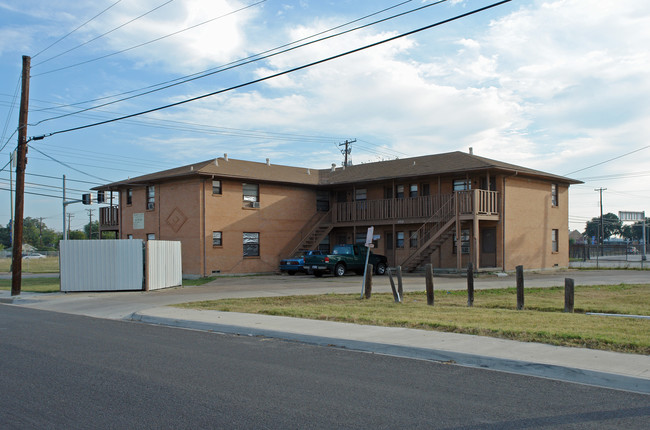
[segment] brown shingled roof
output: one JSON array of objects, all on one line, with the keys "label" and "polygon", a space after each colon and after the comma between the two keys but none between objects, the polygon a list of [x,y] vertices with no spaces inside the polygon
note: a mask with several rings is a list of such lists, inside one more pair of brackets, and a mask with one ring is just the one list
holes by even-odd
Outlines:
[{"label": "brown shingled roof", "polygon": [[372,182],[390,179],[416,177],[430,175],[462,173],[487,170],[516,173],[522,175],[538,177],[569,184],[577,184],[582,182],[572,179],[458,151],[447,153],[354,165],[343,168],[315,170],[306,168],[285,166],[240,160],[220,158],[205,161],[113,183],[93,188],[97,190],[113,190],[125,185],[144,185],[168,180],[174,178],[197,176],[212,176],[226,178],[236,178],[260,181],[306,185],[331,185],[364,182]]},{"label": "brown shingled roof", "polygon": [[212,176],[224,178],[237,178],[271,182],[311,185],[319,185],[319,170],[270,164],[232,159],[218,158],[171,169],[116,182],[94,188],[100,190],[109,190],[128,185],[144,185],[164,181],[175,178],[198,176]]},{"label": "brown shingled roof", "polygon": [[338,167],[333,173],[330,169],[321,171],[321,184],[341,184],[361,182],[371,182],[396,178],[404,178],[430,175],[463,173],[481,170],[490,170],[504,172],[509,172],[548,179],[570,184],[577,184],[582,182],[576,180],[528,168],[486,158],[462,152],[454,152],[378,162],[350,166],[344,169]]}]

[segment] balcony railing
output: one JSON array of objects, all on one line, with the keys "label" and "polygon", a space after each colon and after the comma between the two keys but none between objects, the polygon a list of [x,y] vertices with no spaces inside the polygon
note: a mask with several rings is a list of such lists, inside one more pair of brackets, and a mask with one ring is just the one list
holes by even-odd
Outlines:
[{"label": "balcony railing", "polygon": [[106,227],[119,226],[119,209],[116,205],[111,207],[103,207],[99,208],[99,221],[100,227]]},{"label": "balcony railing", "polygon": [[[436,213],[444,206],[453,200],[454,194],[438,194],[413,198],[367,200],[349,202],[335,203],[333,207],[333,221],[337,223],[361,221],[371,221],[401,219],[428,219]],[[460,214],[491,215],[498,215],[498,195],[497,191],[475,190],[455,192],[458,196],[458,206]]]}]

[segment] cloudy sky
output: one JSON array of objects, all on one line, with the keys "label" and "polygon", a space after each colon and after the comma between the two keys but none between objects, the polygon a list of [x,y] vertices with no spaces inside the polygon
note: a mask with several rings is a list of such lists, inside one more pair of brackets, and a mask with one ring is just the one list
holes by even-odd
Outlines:
[{"label": "cloudy sky", "polygon": [[[92,1],[0,0],[0,166],[4,166],[16,144],[17,115],[22,55],[32,57],[28,136],[54,135],[29,144],[25,216],[41,217],[50,228],[62,229],[61,178],[66,174],[68,194],[74,198],[92,186],[229,154],[233,158],[322,169],[343,161],[338,144],[353,138],[351,160],[356,163],[472,149],[475,154],[582,180],[585,184],[570,187],[570,227],[583,231],[586,220],[599,215],[597,188],[603,188],[604,212],[650,210],[650,4],[645,0],[612,2],[588,0],[517,0],[370,48],[307,68],[231,90],[235,87],[398,36],[497,3],[483,0],[413,1],[385,0],[102,0]],[[9,171],[6,165],[0,175],[0,224],[10,221]],[[67,131],[217,92],[214,96],[125,120]],[[88,206],[70,205],[73,230],[88,223]]]}]

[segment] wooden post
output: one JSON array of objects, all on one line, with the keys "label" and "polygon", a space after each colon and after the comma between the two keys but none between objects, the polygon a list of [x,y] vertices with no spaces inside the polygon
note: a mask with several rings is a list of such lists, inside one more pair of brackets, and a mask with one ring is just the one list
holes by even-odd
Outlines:
[{"label": "wooden post", "polygon": [[401,297],[397,291],[395,285],[393,278],[391,269],[389,267],[388,270],[388,274],[392,292],[394,297],[394,301],[397,303],[401,303]]},{"label": "wooden post", "polygon": [[517,310],[523,310],[524,306],[524,283],[523,266],[519,264],[516,268],[516,277],[517,299]]},{"label": "wooden post", "polygon": [[401,266],[398,266],[397,269],[398,288],[397,290],[400,297],[403,297],[403,289],[402,274],[402,270]]},{"label": "wooden post", "polygon": [[27,159],[27,134],[30,70],[31,58],[28,56],[23,56],[21,102],[20,101],[16,171],[15,206],[13,229],[12,254],[12,277],[11,296],[20,295],[21,291],[22,269],[22,254],[24,215],[24,204],[25,174]]},{"label": "wooden post", "polygon": [[470,261],[470,263],[468,263],[467,272],[467,293],[468,295],[467,300],[467,304],[468,308],[473,306],[474,298],[474,286],[473,277],[474,279],[473,270],[473,265]]},{"label": "wooden post", "polygon": [[372,281],[373,265],[368,263],[365,281],[365,290],[364,295],[365,299],[369,299],[371,298],[372,290]]},{"label": "wooden post", "polygon": [[565,303],[564,312],[574,313],[574,280],[570,278],[565,278]]},{"label": "wooden post", "polygon": [[426,292],[427,298],[427,304],[433,307],[434,303],[434,295],[433,272],[433,268],[432,264],[427,264],[425,267]]}]

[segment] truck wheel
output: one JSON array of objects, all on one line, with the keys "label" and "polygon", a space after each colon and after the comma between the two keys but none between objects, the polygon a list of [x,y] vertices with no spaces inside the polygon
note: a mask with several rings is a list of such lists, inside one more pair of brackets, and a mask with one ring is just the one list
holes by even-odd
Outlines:
[{"label": "truck wheel", "polygon": [[335,268],[334,272],[335,276],[339,277],[344,275],[346,271],[346,267],[341,263],[340,263],[336,265]]},{"label": "truck wheel", "polygon": [[386,266],[385,264],[380,262],[381,263],[378,263],[376,267],[375,272],[378,275],[384,275],[386,271]]},{"label": "truck wheel", "polygon": [[315,277],[319,277],[319,278],[323,276],[323,272],[319,271],[314,271],[313,273]]}]

